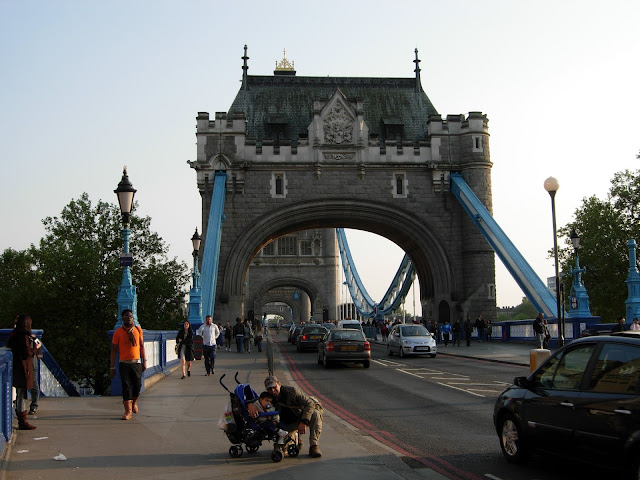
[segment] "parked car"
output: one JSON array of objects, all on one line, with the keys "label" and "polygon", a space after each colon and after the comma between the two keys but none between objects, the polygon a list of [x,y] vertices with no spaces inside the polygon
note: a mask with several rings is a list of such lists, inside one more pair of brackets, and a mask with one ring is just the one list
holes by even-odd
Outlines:
[{"label": "parked car", "polygon": [[318,345],[318,363],[324,365],[326,369],[331,366],[334,362],[344,362],[361,363],[366,368],[370,367],[371,349],[370,344],[366,339],[362,330],[350,329],[343,329],[335,328],[327,333]]},{"label": "parked car", "polygon": [[387,348],[387,353],[390,356],[397,352],[402,358],[406,355],[423,355],[428,354],[432,358],[436,357],[437,353],[437,347],[435,339],[423,325],[413,324],[397,324],[392,327],[389,333]]},{"label": "parked car", "polygon": [[319,342],[328,331],[325,327],[318,325],[308,325],[303,328],[298,335],[296,341],[297,351],[300,352],[311,349],[316,350]]},{"label": "parked car", "polygon": [[292,327],[290,342],[295,345],[297,342],[297,337],[304,327],[304,325],[303,324],[299,324]]},{"label": "parked car", "polygon": [[508,461],[514,463],[524,462],[533,450],[617,468],[621,467],[632,473],[632,478],[640,479],[640,333],[626,331],[616,335],[594,336],[577,339],[560,349],[528,377],[516,377],[513,384],[500,394],[494,407],[494,422],[503,454]]}]

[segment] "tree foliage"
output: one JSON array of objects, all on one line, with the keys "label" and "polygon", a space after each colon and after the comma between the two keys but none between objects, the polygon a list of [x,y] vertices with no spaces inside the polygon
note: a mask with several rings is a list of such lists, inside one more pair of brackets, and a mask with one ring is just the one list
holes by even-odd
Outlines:
[{"label": "tree foliage", "polygon": [[583,275],[583,280],[589,296],[592,315],[600,316],[602,322],[611,322],[625,313],[625,304],[628,294],[625,282],[629,269],[628,246],[629,239],[640,240],[640,170],[633,171],[625,170],[614,175],[606,200],[601,200],[594,196],[583,199],[582,205],[575,211],[575,220],[559,230],[559,235],[568,237],[565,246],[559,250],[559,263],[565,274],[563,278],[566,293],[570,291],[573,278],[567,274],[575,265],[575,254],[568,238],[573,230],[581,237],[581,246],[578,252],[581,267],[586,265],[586,271]]},{"label": "tree foliage", "polygon": [[[18,312],[30,313],[34,321],[34,328],[44,329],[44,343],[68,376],[82,385],[91,387],[97,394],[103,394],[109,382],[108,369],[110,344],[106,333],[115,326],[117,315],[117,290],[122,278],[122,269],[119,265],[119,256],[123,249],[120,212],[117,206],[99,201],[94,207],[86,193],[64,207],[59,217],[49,217],[43,220],[46,233],[37,246],[33,245],[26,251],[5,250],[0,258],[0,310],[6,323]],[[167,248],[162,239],[150,229],[150,217],[131,216],[130,250],[134,257],[132,276],[138,292],[138,320],[145,329],[174,329],[182,319],[184,310],[184,288],[189,278],[186,263],[167,259]]]}]

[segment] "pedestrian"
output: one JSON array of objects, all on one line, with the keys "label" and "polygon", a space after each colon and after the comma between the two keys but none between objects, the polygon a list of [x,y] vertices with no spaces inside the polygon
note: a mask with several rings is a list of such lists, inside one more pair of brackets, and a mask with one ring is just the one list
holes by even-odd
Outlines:
[{"label": "pedestrian", "polygon": [[13,370],[13,385],[16,390],[15,410],[18,421],[18,430],[33,430],[37,427],[27,422],[27,393],[29,389],[33,388],[33,358],[39,340],[32,335],[32,320],[30,316],[25,314],[21,314],[14,318],[14,328],[7,341],[7,347],[11,349],[13,356],[12,364]]},{"label": "pedestrian", "polygon": [[544,333],[543,331],[544,336],[543,341],[543,347],[544,349],[548,349],[549,344],[551,337],[550,332],[548,327],[548,323],[546,319],[544,319],[543,321],[543,325]]},{"label": "pedestrian", "polygon": [[462,327],[461,320],[458,318],[452,327],[453,337],[453,343],[452,341],[453,346],[460,346],[460,339],[462,332]]},{"label": "pedestrian", "polygon": [[487,341],[490,342],[492,341],[492,325],[491,320],[487,320],[486,323],[486,333]]},{"label": "pedestrian", "polygon": [[225,351],[230,351],[231,347],[231,340],[233,337],[233,331],[229,321],[227,321],[224,328],[224,337]]},{"label": "pedestrian", "polygon": [[543,349],[544,335],[544,315],[541,311],[536,318],[533,323],[533,329],[537,344],[539,349]]},{"label": "pedestrian", "polygon": [[219,334],[217,340],[217,347],[221,349],[224,345],[225,338],[224,334],[224,330],[221,324],[222,323],[217,323]]},{"label": "pedestrian", "polygon": [[640,325],[639,320],[637,317],[633,319],[633,323],[631,324],[630,329],[632,331],[640,331]]},{"label": "pedestrian", "polygon": [[471,316],[467,315],[463,327],[465,335],[467,348],[471,345],[471,339],[473,328],[470,317]]},{"label": "pedestrian", "polygon": [[431,323],[431,332],[433,335],[437,345],[440,343],[440,329],[438,324],[435,320],[431,320],[430,325]]},{"label": "pedestrian", "polygon": [[624,331],[625,329],[625,317],[620,316],[617,320],[617,325],[612,328],[611,333]]},{"label": "pedestrian", "polygon": [[[181,367],[182,375],[181,379],[185,379],[185,374],[190,377],[190,369],[195,356],[194,347],[194,334],[189,320],[185,320],[183,324],[183,328],[179,330],[176,338],[176,342],[179,346],[178,352],[178,356],[181,362]],[[186,366],[186,372],[184,371]]]},{"label": "pedestrian", "polygon": [[444,324],[441,329],[445,345],[445,347],[447,347],[449,342],[450,336],[452,329],[449,320],[446,320]]},{"label": "pedestrian", "polygon": [[251,325],[248,320],[244,320],[244,336],[243,341],[244,345],[244,349],[247,353],[251,353],[251,342],[253,338],[253,331],[251,327]]},{"label": "pedestrian", "polygon": [[111,350],[110,367],[111,378],[115,377],[115,363],[116,355],[119,355],[119,371],[121,380],[124,410],[123,420],[131,419],[132,413],[137,414],[138,410],[137,401],[140,393],[142,374],[146,368],[146,357],[142,330],[140,326],[135,325],[132,310],[124,309],[121,314],[122,318],[122,326],[114,331]]},{"label": "pedestrian", "polygon": [[238,353],[243,353],[244,339],[244,331],[245,333],[244,325],[240,317],[236,317],[236,322],[233,328],[233,337],[235,338],[237,350]]},{"label": "pedestrian", "polygon": [[[263,328],[261,322],[258,322],[257,327],[257,331],[256,329],[254,343],[258,350],[258,352],[262,352],[263,330]],[[277,328],[278,324],[276,324]]]},{"label": "pedestrian", "polygon": [[479,314],[476,320],[475,325],[476,329],[478,333],[478,340],[481,344],[484,338],[485,324],[483,319],[482,314]]},{"label": "pedestrian", "polygon": [[382,323],[381,332],[384,343],[388,341],[388,329],[386,321]]},{"label": "pedestrian", "polygon": [[205,323],[198,328],[196,332],[197,335],[201,335],[203,339],[203,354],[206,373],[205,376],[208,376],[214,372],[215,359],[216,355],[217,339],[219,337],[220,333],[218,326],[213,323],[211,315],[207,315],[205,319]]},{"label": "pedestrian", "polygon": [[[318,445],[322,429],[322,419],[323,409],[319,401],[315,398],[307,395],[298,388],[291,386],[283,386],[275,376],[268,376],[264,382],[266,391],[273,396],[274,408],[280,412],[280,419],[287,427],[287,431],[292,432],[297,430],[300,435],[304,434],[309,426],[309,441],[310,445],[309,456],[316,458],[322,455]],[[254,405],[247,404],[249,415],[253,418],[257,418],[258,412]],[[301,439],[298,446],[302,446]]]},{"label": "pedestrian", "polygon": [[33,386],[30,391],[31,395],[31,401],[28,415],[36,415],[39,405],[40,388],[39,387],[39,373],[40,367],[39,363],[43,356],[42,351],[42,345],[40,341],[36,336],[32,334],[35,346],[33,360]]}]

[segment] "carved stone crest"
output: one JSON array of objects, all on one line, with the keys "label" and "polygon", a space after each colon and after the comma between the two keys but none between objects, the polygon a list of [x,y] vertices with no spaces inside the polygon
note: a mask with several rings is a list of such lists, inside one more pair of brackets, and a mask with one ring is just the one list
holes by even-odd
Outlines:
[{"label": "carved stone crest", "polygon": [[340,102],[336,102],[329,112],[323,120],[324,138],[326,144],[335,144],[339,145],[352,143],[353,131],[353,122],[345,108]]},{"label": "carved stone crest", "polygon": [[332,153],[324,153],[323,155],[325,160],[353,160],[356,154],[352,153],[338,153],[340,154]]}]

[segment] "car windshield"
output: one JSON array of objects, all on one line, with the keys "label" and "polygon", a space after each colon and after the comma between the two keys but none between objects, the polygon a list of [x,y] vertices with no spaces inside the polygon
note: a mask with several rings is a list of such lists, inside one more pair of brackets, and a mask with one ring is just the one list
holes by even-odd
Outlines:
[{"label": "car windshield", "polygon": [[337,341],[344,340],[357,341],[361,341],[365,340],[363,333],[357,330],[351,331],[339,331],[341,332],[334,331],[332,334],[332,340]]},{"label": "car windshield", "polygon": [[325,334],[327,330],[323,327],[308,327],[304,329],[304,334]]},{"label": "car windshield", "polygon": [[421,325],[413,325],[407,326],[402,327],[402,336],[406,337],[413,336],[427,336],[430,334],[425,327]]}]

